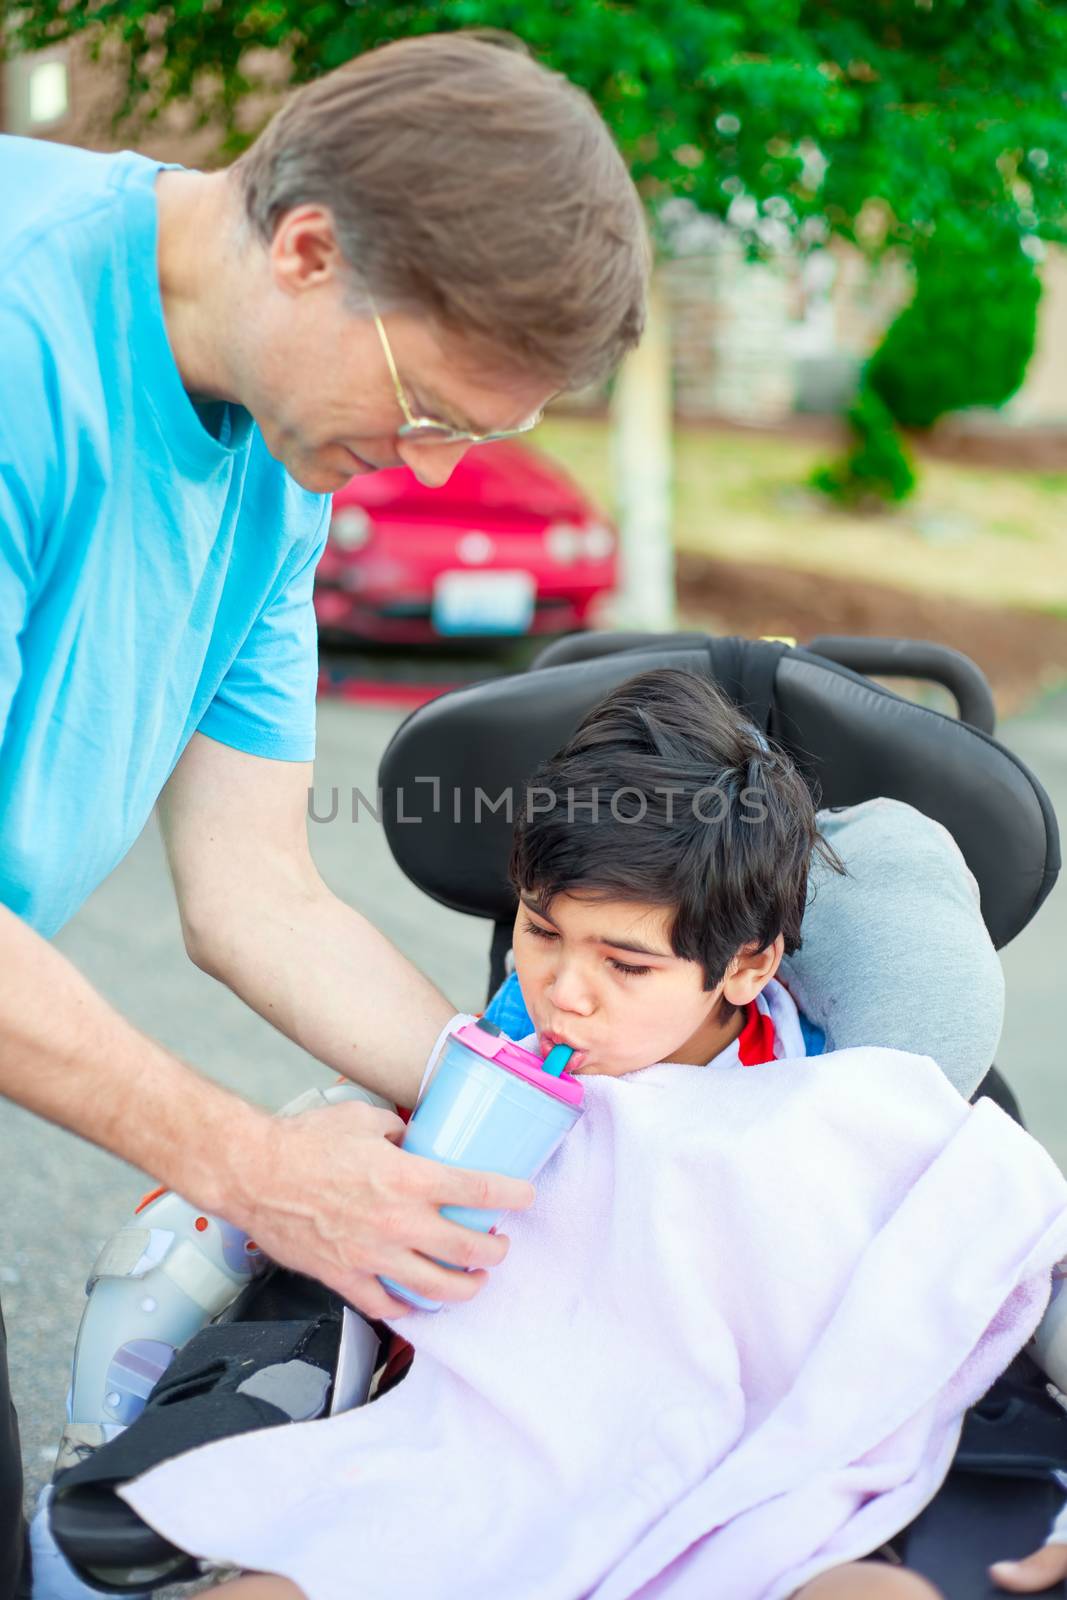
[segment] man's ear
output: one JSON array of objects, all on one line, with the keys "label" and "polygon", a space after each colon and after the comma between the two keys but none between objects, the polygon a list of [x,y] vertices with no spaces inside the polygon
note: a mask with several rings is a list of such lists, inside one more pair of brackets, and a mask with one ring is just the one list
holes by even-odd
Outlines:
[{"label": "man's ear", "polygon": [[276,283],[284,292],[292,294],[323,285],[338,276],[343,263],[336,237],[332,215],[326,207],[310,204],[295,207],[284,214],[277,224],[269,249],[271,267]]},{"label": "man's ear", "polygon": [[775,976],[784,954],[784,938],[780,933],[771,944],[762,949],[752,945],[745,946],[731,962],[722,990],[723,997],[733,1006],[743,1006],[753,1001],[771,979]]}]

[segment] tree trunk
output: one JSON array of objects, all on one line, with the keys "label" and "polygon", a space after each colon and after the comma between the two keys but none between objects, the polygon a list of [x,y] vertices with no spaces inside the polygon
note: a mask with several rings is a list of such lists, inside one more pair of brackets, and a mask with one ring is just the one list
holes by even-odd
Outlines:
[{"label": "tree trunk", "polygon": [[650,291],[646,329],[641,343],[624,362],[615,384],[612,408],[612,449],[620,544],[620,584],[614,612],[616,626],[665,632],[676,627],[671,491],[672,475],[672,394],[669,326],[660,284],[654,280]]}]

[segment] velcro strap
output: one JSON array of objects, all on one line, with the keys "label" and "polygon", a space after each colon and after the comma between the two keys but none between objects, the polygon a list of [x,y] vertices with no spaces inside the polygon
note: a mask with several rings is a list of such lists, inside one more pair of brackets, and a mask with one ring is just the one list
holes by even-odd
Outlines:
[{"label": "velcro strap", "polygon": [[239,1284],[213,1262],[189,1240],[183,1240],[163,1261],[162,1270],[174,1283],[210,1316],[216,1314],[235,1297]]},{"label": "velcro strap", "polygon": [[89,1276],[89,1285],[103,1277],[124,1278],[142,1276],[163,1257],[164,1250],[155,1251],[155,1260],[151,1249],[153,1232],[158,1234],[162,1231],[139,1227],[124,1227],[112,1235],[103,1245],[94,1263]]},{"label": "velcro strap", "polygon": [[83,1490],[101,1491],[125,1483],[156,1465],[194,1447],[248,1431],[292,1422],[289,1414],[247,1386],[252,1373],[296,1360],[321,1369],[332,1379],[340,1335],[340,1315],[332,1311],[308,1322],[277,1321],[268,1323],[217,1324],[201,1330],[176,1356],[153,1390],[143,1413],[122,1433],[55,1478],[56,1501]]}]

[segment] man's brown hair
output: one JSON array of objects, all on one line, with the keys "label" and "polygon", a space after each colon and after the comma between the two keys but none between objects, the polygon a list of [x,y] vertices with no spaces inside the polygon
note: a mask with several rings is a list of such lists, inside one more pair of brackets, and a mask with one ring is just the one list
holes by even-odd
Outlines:
[{"label": "man's brown hair", "polygon": [[533,373],[560,388],[574,388],[603,378],[640,338],[650,256],[643,210],[622,158],[589,98],[566,79],[536,63],[527,53],[477,35],[458,33],[409,38],[373,50],[297,91],[236,165],[249,222],[268,243],[282,214],[299,204],[314,203],[330,208],[343,255],[353,271],[355,297],[371,295],[380,308],[428,313],[447,328],[474,338],[496,364]]}]

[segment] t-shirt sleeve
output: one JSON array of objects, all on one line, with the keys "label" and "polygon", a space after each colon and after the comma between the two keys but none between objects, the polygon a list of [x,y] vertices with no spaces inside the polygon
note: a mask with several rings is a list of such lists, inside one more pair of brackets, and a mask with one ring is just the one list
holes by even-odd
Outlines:
[{"label": "t-shirt sleeve", "polygon": [[512,971],[495,993],[485,1009],[484,1018],[499,1027],[510,1038],[517,1041],[527,1036],[532,1028],[532,1021],[524,1000],[516,972]]},{"label": "t-shirt sleeve", "polygon": [[214,740],[256,756],[293,762],[311,761],[315,752],[315,705],[318,671],[317,630],[312,598],[315,569],[325,544],[329,518],[328,499],[319,528],[310,543],[304,543],[286,566],[273,593],[255,621],[198,728]]}]

